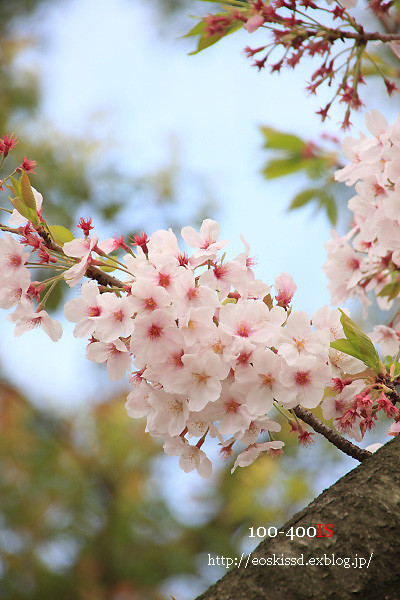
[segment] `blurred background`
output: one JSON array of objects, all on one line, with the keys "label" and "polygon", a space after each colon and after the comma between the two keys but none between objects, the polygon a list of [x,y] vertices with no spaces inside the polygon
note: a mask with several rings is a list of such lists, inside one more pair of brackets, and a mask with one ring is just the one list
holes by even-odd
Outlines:
[{"label": "blurred background", "polygon": [[[178,232],[182,225],[198,226],[206,216],[221,222],[222,239],[231,240],[227,253],[234,258],[242,249],[241,232],[251,244],[257,276],[272,284],[281,271],[292,273],[298,285],[294,306],[311,314],[330,300],[322,267],[326,259],[323,247],[336,220],[342,229],[348,221],[344,203],[352,192],[332,183],[332,171],[341,161],[337,139],[341,115],[336,113],[323,128],[316,113],[326,98],[308,98],[303,88],[312,71],[308,67],[274,76],[252,69],[242,50],[246,45],[262,45],[262,33],[239,32],[202,53],[188,57],[195,45],[193,39],[181,39],[195,23],[191,15],[203,15],[215,6],[192,0],[0,0],[0,135],[12,132],[21,140],[7,164],[20,163],[25,155],[38,162],[37,174],[31,177],[32,184],[44,194],[47,220],[74,229],[80,217],[92,217],[101,237],[172,227]],[[60,306],[74,291],[59,289],[51,307],[64,326],[64,338],[56,345],[39,329],[16,340],[12,326],[1,313],[0,454],[0,597],[6,599],[142,600],[174,597],[178,600],[190,600],[223,574],[225,569],[208,565],[208,554],[230,556],[250,551],[258,541],[248,537],[250,526],[278,526],[355,464],[338,456],[322,443],[298,452],[296,439],[286,436],[287,453],[279,462],[266,457],[230,476],[231,463],[219,458],[213,479],[207,483],[195,474],[181,474],[176,458],[164,456],[160,445],[144,433],[144,424],[129,419],[124,408],[128,382],[112,385],[101,368],[85,360],[85,341],[73,339],[71,324],[65,322]],[[369,88],[367,108],[383,108],[389,120],[396,116],[396,102],[387,103],[379,81]],[[354,135],[365,128],[362,116],[354,116]],[[389,53],[385,56],[395,76],[399,67]],[[322,191],[313,197],[303,193],[311,185]]]}]

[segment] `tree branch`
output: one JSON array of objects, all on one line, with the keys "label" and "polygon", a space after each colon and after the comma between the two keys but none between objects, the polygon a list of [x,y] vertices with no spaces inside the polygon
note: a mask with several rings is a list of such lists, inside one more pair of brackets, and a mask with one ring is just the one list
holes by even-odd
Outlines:
[{"label": "tree branch", "polygon": [[338,29],[329,29],[327,36],[329,40],[333,41],[337,39],[352,39],[357,40],[360,45],[365,45],[371,41],[380,41],[386,43],[393,41],[400,41],[400,33],[392,33],[370,32],[354,32]]},{"label": "tree branch", "polygon": [[[87,269],[85,274],[88,278],[96,280],[100,285],[121,288],[119,289],[124,289],[125,286],[123,282],[98,268],[94,266],[89,266]],[[55,252],[63,254],[63,249],[59,246],[52,240],[47,232],[43,229],[39,230],[38,228],[37,232],[44,241],[49,249]]]},{"label": "tree branch", "polygon": [[371,452],[360,448],[342,436],[332,428],[326,425],[311,412],[298,405],[292,409],[295,414],[306,423],[311,426],[313,430],[322,435],[330,442],[343,452],[355,459],[361,462],[370,456],[371,456]]}]

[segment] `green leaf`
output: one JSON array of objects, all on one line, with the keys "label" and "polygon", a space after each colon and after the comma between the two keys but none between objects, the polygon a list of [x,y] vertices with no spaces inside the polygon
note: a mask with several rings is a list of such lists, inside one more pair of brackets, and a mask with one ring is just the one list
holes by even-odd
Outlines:
[{"label": "green leaf", "polygon": [[193,27],[188,33],[181,37],[184,38],[191,37],[199,35],[203,35],[205,32],[205,22],[202,20]]},{"label": "green leaf", "polygon": [[384,56],[368,51],[368,58],[366,57],[362,62],[362,71],[363,75],[368,76],[381,76],[382,72],[387,78],[398,78],[398,68],[392,64],[390,64],[382,57]]},{"label": "green leaf", "polygon": [[272,128],[264,126],[260,127],[260,128],[263,135],[266,139],[264,147],[269,149],[288,150],[295,152],[300,154],[303,150],[306,144],[302,139],[297,136],[292,134],[288,134]]},{"label": "green leaf", "polygon": [[61,304],[63,297],[63,286],[58,282],[53,289],[50,295],[46,301],[46,310],[52,312],[59,308]]},{"label": "green leaf", "polygon": [[334,198],[330,196],[328,196],[325,205],[326,211],[331,224],[335,226],[337,222],[337,207],[336,202]]},{"label": "green leaf", "polygon": [[330,167],[330,164],[327,159],[325,155],[316,155],[318,156],[308,157],[306,161],[305,167],[307,171],[308,176],[312,179],[317,179],[325,175],[327,171]]},{"label": "green leaf", "polygon": [[365,364],[377,373],[380,373],[380,358],[370,338],[340,309],[341,315],[341,321],[346,338],[361,356],[358,356]]},{"label": "green leaf", "polygon": [[266,178],[271,179],[280,177],[285,176],[306,168],[308,162],[305,160],[299,155],[299,156],[280,159],[275,159],[270,161],[263,170],[262,172]]},{"label": "green leaf", "polygon": [[21,190],[22,198],[26,205],[31,209],[37,212],[37,207],[35,198],[30,182],[29,178],[26,172],[23,172],[21,179]]},{"label": "green leaf", "polygon": [[16,196],[22,199],[22,193],[21,186],[21,182],[14,177],[11,177],[12,184],[11,188],[10,186],[8,186],[15,195]]},{"label": "green leaf", "polygon": [[104,261],[105,265],[100,267],[103,271],[107,272],[111,272],[117,269],[118,267],[118,263],[114,261],[118,260],[118,256],[116,255],[111,255]]},{"label": "green leaf", "polygon": [[58,225],[52,225],[48,227],[54,240],[58,245],[63,246],[64,243],[72,241],[76,237],[66,227]]},{"label": "green leaf", "polygon": [[25,218],[35,224],[39,224],[39,220],[36,212],[27,206],[21,198],[17,197],[15,198],[10,198],[11,202],[17,211]]},{"label": "green leaf", "polygon": [[379,296],[388,297],[389,300],[392,300],[398,296],[400,292],[400,280],[398,280],[385,285],[384,287],[378,295]]},{"label": "green leaf", "polygon": [[344,338],[331,342],[330,346],[335,349],[346,354],[354,357],[364,362],[364,358],[362,352],[357,348],[348,340]]},{"label": "green leaf", "polygon": [[396,362],[397,363],[393,363],[395,364],[394,377],[397,377],[400,373],[400,363]]},{"label": "green leaf", "polygon": [[222,38],[235,32],[241,29],[244,25],[243,21],[239,20],[234,22],[229,26],[222,32],[210,36],[209,37],[205,31],[201,36],[199,40],[197,49],[189,53],[189,55],[194,55],[211,46],[218,42]]},{"label": "green leaf", "polygon": [[293,210],[301,207],[305,205],[313,199],[319,197],[320,191],[322,191],[318,188],[309,188],[302,191],[295,196],[288,210]]}]

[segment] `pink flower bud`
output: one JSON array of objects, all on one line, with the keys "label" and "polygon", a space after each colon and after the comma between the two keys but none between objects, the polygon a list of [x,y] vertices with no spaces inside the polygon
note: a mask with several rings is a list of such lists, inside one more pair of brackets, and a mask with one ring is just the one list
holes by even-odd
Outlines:
[{"label": "pink flower bud", "polygon": [[254,32],[260,27],[264,24],[265,20],[264,17],[259,14],[256,14],[248,19],[248,20],[244,25],[244,29],[246,29],[249,33],[253,33]]}]

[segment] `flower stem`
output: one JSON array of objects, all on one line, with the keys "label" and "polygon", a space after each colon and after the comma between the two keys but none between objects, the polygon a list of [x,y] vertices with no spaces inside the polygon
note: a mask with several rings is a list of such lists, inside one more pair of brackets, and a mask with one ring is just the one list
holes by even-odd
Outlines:
[{"label": "flower stem", "polygon": [[330,442],[344,453],[361,462],[373,454],[367,450],[360,448],[342,436],[332,428],[326,425],[311,412],[298,405],[291,410],[302,420],[309,425],[318,433],[322,435]]}]

